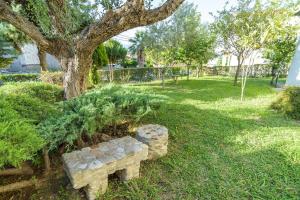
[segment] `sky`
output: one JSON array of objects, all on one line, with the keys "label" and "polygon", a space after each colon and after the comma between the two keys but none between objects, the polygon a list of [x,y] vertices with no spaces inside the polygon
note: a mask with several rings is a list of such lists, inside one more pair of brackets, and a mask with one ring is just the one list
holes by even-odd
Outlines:
[{"label": "sky", "polygon": [[[213,21],[213,17],[209,14],[212,13],[216,14],[218,10],[222,10],[226,3],[226,0],[185,0],[190,3],[195,3],[193,4],[197,5],[198,12],[201,13],[201,18],[202,22],[207,23],[208,21],[208,23]],[[131,38],[134,37],[136,31],[144,29],[142,28],[135,28],[137,29],[132,29],[128,31],[124,32],[114,38],[118,40],[125,46],[127,47],[131,44],[127,41]],[[229,4],[232,5],[236,4],[236,0],[229,0]],[[155,1],[159,1],[161,0],[157,0]]]}]

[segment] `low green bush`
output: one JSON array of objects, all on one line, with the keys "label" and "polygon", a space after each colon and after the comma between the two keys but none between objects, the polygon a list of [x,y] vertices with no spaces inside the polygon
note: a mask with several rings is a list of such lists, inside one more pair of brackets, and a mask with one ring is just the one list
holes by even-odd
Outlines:
[{"label": "low green bush", "polygon": [[14,83],[5,85],[0,88],[0,97],[6,101],[16,111],[17,111],[20,116],[29,120],[36,124],[37,124],[49,117],[54,115],[58,113],[57,105],[54,103],[63,100],[63,92],[61,88],[49,84],[38,82],[29,82],[25,83]]},{"label": "low green bush", "polygon": [[33,160],[36,154],[39,150],[43,148],[44,144],[44,140],[40,137],[36,130],[34,125],[29,122],[21,117],[10,105],[7,101],[0,97],[0,168],[6,165],[11,165],[17,167],[21,165],[24,161],[29,160]]},{"label": "low green bush", "polygon": [[289,87],[280,93],[279,97],[271,106],[272,108],[281,112],[291,117],[292,118],[299,120],[300,118],[300,87]]},{"label": "low green bush", "polygon": [[158,109],[163,99],[162,97],[150,94],[142,90],[112,85],[108,85],[99,89],[95,89],[86,93],[79,97],[61,103],[62,114],[58,116],[50,118],[39,125],[39,129],[40,133],[45,140],[49,142],[49,149],[52,150],[56,149],[60,144],[66,144],[71,147],[77,139],[81,138],[84,134],[89,137],[98,131],[108,126],[114,126],[120,122],[129,121],[139,121],[144,116]]},{"label": "low green bush", "polygon": [[0,75],[0,80],[4,82],[17,82],[34,81],[38,81],[39,78],[39,74],[6,74],[4,75]]}]

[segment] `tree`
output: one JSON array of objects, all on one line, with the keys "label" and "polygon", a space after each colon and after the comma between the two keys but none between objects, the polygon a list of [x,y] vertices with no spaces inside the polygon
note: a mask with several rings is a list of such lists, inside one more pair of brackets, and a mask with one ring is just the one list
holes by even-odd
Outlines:
[{"label": "tree", "polygon": [[218,36],[218,41],[223,50],[224,53],[228,53],[232,54],[237,57],[238,64],[237,67],[234,80],[234,85],[237,85],[238,78],[240,74],[241,67],[244,63],[245,59],[251,54],[252,48],[249,46],[243,44],[244,38],[248,35],[251,28],[248,22],[251,22],[251,8],[250,6],[252,2],[251,0],[239,0],[237,6],[229,8],[229,9],[225,7],[222,11],[218,12],[218,16],[215,16],[215,21],[213,25],[213,29]]},{"label": "tree", "polygon": [[7,68],[13,61],[16,57],[17,55],[17,51],[12,47],[11,43],[7,41],[1,37],[0,38],[0,68]]},{"label": "tree", "polygon": [[199,64],[200,66],[206,63],[214,56],[215,38],[206,25],[201,24],[200,16],[197,12],[197,7],[191,3],[186,3],[182,5],[168,21],[158,23],[158,24],[150,26],[146,31],[145,42],[146,51],[149,56],[146,57],[150,58],[155,63],[159,62],[163,65],[171,65],[178,63],[185,63],[189,68],[191,64]]},{"label": "tree", "polygon": [[[92,55],[97,46],[112,37],[122,32],[135,27],[148,25],[164,19],[171,15],[181,4],[185,0],[168,0],[159,7],[151,9],[144,7],[144,0],[127,0],[126,2],[113,0],[88,2],[84,0],[47,0],[32,0],[24,1],[18,0],[14,1],[8,0],[0,0],[0,20],[8,22],[24,33],[33,40],[41,51],[43,50],[57,57],[60,61],[64,74],[64,80],[65,98],[71,98],[77,96],[86,89],[87,79],[90,67],[92,66]],[[20,8],[20,11],[14,10],[15,7]],[[149,1],[145,2],[149,5]]]},{"label": "tree", "polygon": [[288,65],[290,63],[295,51],[296,47],[295,42],[296,44],[296,39],[295,35],[292,34],[282,38],[279,38],[269,43],[264,50],[264,58],[268,60],[269,60],[271,68],[272,68],[272,78],[270,84],[275,86],[276,88],[278,81],[278,79],[282,72]]},{"label": "tree", "polygon": [[139,68],[140,67],[144,67],[145,65],[145,48],[144,44],[145,36],[145,32],[140,31],[136,33],[134,38],[129,40],[130,43],[132,43],[130,47],[129,46],[129,51],[134,55],[136,54],[137,56],[137,60]]},{"label": "tree", "polygon": [[127,54],[127,49],[119,42],[115,40],[111,39],[105,43],[106,52],[108,56],[110,73],[110,81],[111,83],[114,79],[113,72],[113,64],[117,64],[118,62],[122,62],[125,58]]},{"label": "tree", "polygon": [[100,44],[95,50],[92,56],[93,62],[93,64],[90,71],[90,79],[92,83],[92,84],[96,85],[99,84],[100,80],[99,74],[98,73],[98,69],[103,67],[107,65],[108,65],[108,57],[107,55],[105,46],[102,44]]}]

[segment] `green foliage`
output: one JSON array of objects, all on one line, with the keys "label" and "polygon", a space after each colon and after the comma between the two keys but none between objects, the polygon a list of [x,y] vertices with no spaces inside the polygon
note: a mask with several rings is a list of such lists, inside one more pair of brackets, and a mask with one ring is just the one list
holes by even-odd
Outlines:
[{"label": "green foliage", "polygon": [[9,66],[13,61],[16,57],[17,56],[17,52],[15,51],[10,43],[5,40],[0,36],[0,68],[5,68],[9,67]]},{"label": "green foliage", "polygon": [[138,63],[136,59],[124,59],[123,63],[122,61],[122,66],[125,68],[133,68],[137,67]]},{"label": "green foliage", "polygon": [[47,120],[39,125],[39,129],[40,133],[45,140],[49,142],[49,149],[54,150],[60,145],[65,143],[72,146],[76,140],[84,134],[90,136],[105,127],[117,124],[124,121],[139,121],[142,117],[159,108],[162,99],[157,96],[148,94],[141,90],[111,85],[109,85],[102,88],[90,91],[76,98],[66,101],[61,104],[61,109],[63,113]]},{"label": "green foliage", "polygon": [[151,26],[146,30],[144,42],[147,58],[149,58],[151,62],[161,65],[172,65],[178,63],[184,63],[189,65],[194,64],[205,64],[214,57],[215,37],[206,25],[201,24],[200,16],[197,12],[197,7],[191,3],[184,3],[174,14],[168,21],[161,22]]},{"label": "green foliage", "polygon": [[274,102],[273,103],[271,107],[274,109],[279,111],[295,119],[299,120],[300,118],[300,88],[298,87],[289,87],[280,93],[279,98]]},{"label": "green foliage", "polygon": [[43,139],[38,135],[34,127],[28,123],[20,120],[23,120],[18,118],[14,118],[7,122],[0,122],[0,167],[7,165],[11,165],[17,167],[21,165],[23,161],[33,160],[36,153],[38,151],[43,147],[44,143]]},{"label": "green foliage", "polygon": [[90,82],[94,85],[96,85],[100,83],[100,78],[98,70],[97,72],[97,68],[94,64],[91,68],[89,75]]},{"label": "green foliage", "polygon": [[90,81],[93,85],[97,85],[100,81],[100,78],[98,73],[97,70],[98,69],[108,65],[109,60],[107,55],[105,46],[102,44],[100,44],[96,49],[94,52],[92,56],[93,62],[93,64],[91,68],[89,76],[90,80]]},{"label": "green foliage", "polygon": [[7,96],[0,95],[0,167],[7,165],[11,165],[17,167],[24,161],[34,159],[36,152],[42,148],[44,144],[43,140],[38,134],[36,130],[34,125],[29,120],[25,119],[16,111],[14,106],[17,104],[13,104],[5,97]]},{"label": "green foliage", "polygon": [[59,87],[43,83],[27,82],[29,83],[20,83],[8,84],[0,87],[0,97],[8,103],[21,117],[26,119],[32,123],[36,124],[44,120],[50,116],[55,115],[58,111],[55,102],[63,100],[63,91]]},{"label": "green foliage", "polygon": [[102,44],[100,44],[95,50],[92,56],[93,61],[93,65],[97,66],[96,67],[96,68],[100,68],[105,66],[108,65],[109,59],[108,60],[108,55],[107,55],[105,46]]},{"label": "green foliage", "polygon": [[115,40],[111,39],[112,40],[106,41],[104,45],[106,49],[106,52],[108,56],[109,62],[114,64],[120,61],[124,60],[127,54],[127,49],[119,42]]},{"label": "green foliage", "polygon": [[4,82],[20,82],[33,81],[37,81],[39,77],[39,75],[37,74],[2,74],[4,75],[0,75],[0,80]]}]

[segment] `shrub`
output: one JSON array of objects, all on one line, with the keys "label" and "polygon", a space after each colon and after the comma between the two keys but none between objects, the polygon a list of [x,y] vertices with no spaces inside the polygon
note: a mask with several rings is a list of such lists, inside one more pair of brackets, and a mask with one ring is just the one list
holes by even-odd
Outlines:
[{"label": "shrub", "polygon": [[37,81],[39,79],[39,75],[37,74],[7,74],[3,75],[0,75],[0,80],[4,82],[18,82],[33,81]]},{"label": "shrub", "polygon": [[92,83],[94,85],[98,85],[100,82],[100,77],[96,66],[94,65],[93,65],[90,71],[89,75],[90,83]]},{"label": "shrub", "polygon": [[62,86],[63,84],[63,72],[42,72],[40,75],[39,79],[43,82],[57,85]]},{"label": "shrub", "polygon": [[279,98],[270,106],[274,109],[286,114],[287,115],[295,119],[299,120],[300,118],[300,88],[298,87],[289,87],[280,93]]},{"label": "shrub", "polygon": [[61,107],[63,114],[58,117],[52,117],[39,125],[39,129],[41,134],[49,144],[49,149],[52,150],[56,148],[61,144],[66,143],[70,146],[72,146],[74,142],[84,134],[90,136],[96,132],[108,126],[113,126],[124,121],[139,121],[142,117],[159,108],[160,103],[162,102],[162,98],[155,95],[148,94],[141,90],[111,85],[90,91],[79,97],[61,103]]},{"label": "shrub", "polygon": [[8,103],[20,116],[29,120],[33,123],[37,124],[44,120],[50,116],[55,116],[58,112],[57,105],[54,103],[63,99],[63,92],[59,87],[43,83],[36,83],[32,82],[30,83],[16,83],[5,85],[0,88],[0,97]]},{"label": "shrub", "polygon": [[17,167],[23,162],[27,160],[33,160],[36,152],[43,148],[44,142],[42,138],[38,134],[34,126],[25,120],[2,98],[0,98],[0,167],[7,165],[11,165]]}]

